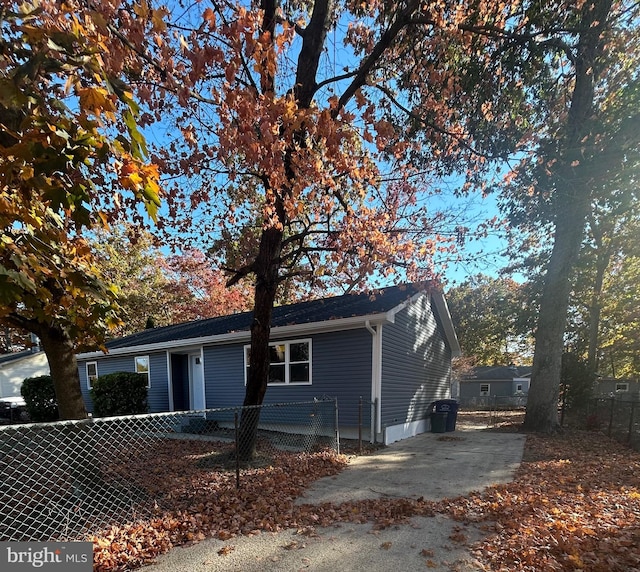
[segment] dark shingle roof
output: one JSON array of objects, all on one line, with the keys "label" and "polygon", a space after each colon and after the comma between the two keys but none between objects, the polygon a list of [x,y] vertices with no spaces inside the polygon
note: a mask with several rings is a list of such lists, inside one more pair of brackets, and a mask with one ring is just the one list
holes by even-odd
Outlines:
[{"label": "dark shingle roof", "polygon": [[[380,289],[372,293],[351,294],[275,307],[273,312],[272,327],[302,324],[308,324],[335,319],[386,313],[407,300],[420,291],[428,289],[425,284],[408,284]],[[235,332],[249,331],[252,319],[252,311],[189,322],[146,330],[126,337],[113,340],[106,344],[107,348],[113,349],[219,335]]]},{"label": "dark shingle roof", "polygon": [[479,380],[483,381],[494,380],[510,380],[514,378],[529,377],[531,372],[531,367],[501,366],[480,366],[475,368],[471,374],[463,378],[463,381],[475,381]]},{"label": "dark shingle roof", "polygon": [[0,364],[4,364],[32,355],[36,355],[34,354],[38,352],[34,352],[29,349],[23,350],[18,352],[0,355]]}]

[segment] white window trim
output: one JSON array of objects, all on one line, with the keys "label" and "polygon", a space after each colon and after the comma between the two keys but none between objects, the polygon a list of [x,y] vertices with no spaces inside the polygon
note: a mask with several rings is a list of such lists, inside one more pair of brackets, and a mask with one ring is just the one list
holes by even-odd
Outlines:
[{"label": "white window trim", "polygon": [[629,383],[625,382],[620,382],[622,383],[616,383],[616,386],[615,391],[618,392],[628,392],[629,390]]},{"label": "white window trim", "polygon": [[[141,373],[147,375],[147,388],[151,387],[150,364],[150,360],[148,355],[139,355],[134,357],[134,373]],[[137,368],[138,360],[140,359],[146,359],[147,363],[147,372],[139,372]]]},{"label": "white window trim", "polygon": [[[480,385],[480,396],[489,396],[490,394],[490,384],[488,383],[483,383],[481,384]],[[485,385],[487,387],[486,391],[482,391],[484,390],[482,389]]]},{"label": "white window trim", "polygon": [[96,361],[89,361],[91,362],[86,362],[85,367],[86,374],[87,380],[87,387],[90,391],[92,388],[91,378],[89,374],[89,366],[94,364],[95,368],[95,372],[96,372],[94,377],[97,379],[98,377],[98,362]]},{"label": "white window trim", "polygon": [[[270,342],[269,346],[285,345],[285,379],[284,383],[268,383],[268,387],[302,386],[307,386],[312,385],[312,339],[309,338],[291,340]],[[306,382],[290,382],[290,365],[309,363],[309,380]],[[308,361],[302,361],[290,362],[290,344],[307,343],[309,348],[309,357]],[[247,373],[249,365],[247,357],[251,345],[248,344],[243,347],[245,386],[247,385]]]}]

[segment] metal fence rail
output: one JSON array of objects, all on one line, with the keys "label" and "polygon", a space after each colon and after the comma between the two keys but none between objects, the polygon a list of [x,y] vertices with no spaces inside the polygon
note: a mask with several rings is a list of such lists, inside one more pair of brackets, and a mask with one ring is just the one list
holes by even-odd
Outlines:
[{"label": "metal fence rail", "polygon": [[70,421],[0,427],[0,541],[19,541],[76,540],[115,524],[123,524],[159,513],[170,500],[176,484],[184,472],[196,470],[224,471],[240,485],[243,471],[250,466],[240,461],[248,456],[239,437],[244,415],[250,415],[258,421],[253,458],[271,463],[280,454],[331,449],[339,450],[336,399],[323,399],[310,402],[265,405],[258,408],[231,408]]}]

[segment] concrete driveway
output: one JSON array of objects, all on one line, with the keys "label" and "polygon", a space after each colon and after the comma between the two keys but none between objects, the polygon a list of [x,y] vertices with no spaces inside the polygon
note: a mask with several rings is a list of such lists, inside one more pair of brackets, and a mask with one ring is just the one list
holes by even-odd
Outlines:
[{"label": "concrete driveway", "polygon": [[480,490],[492,485],[509,481],[522,459],[525,436],[520,434],[493,432],[470,427],[465,430],[441,434],[427,433],[397,442],[373,455],[351,458],[348,469],[335,476],[321,479],[313,483],[297,503],[319,504],[325,502],[341,503],[346,501],[385,497],[414,498],[423,497],[428,500],[440,500],[444,498],[464,495],[474,490]]},{"label": "concrete driveway", "polygon": [[[383,572],[394,570],[476,571],[483,569],[468,549],[468,544],[481,538],[487,533],[472,525],[463,526],[443,516],[415,517],[409,524],[376,531],[368,524],[340,524],[335,526],[302,531],[289,530],[278,533],[264,533],[250,537],[240,537],[225,541],[210,539],[188,547],[175,548],[149,567],[151,572],[294,572],[305,570],[320,572],[350,571]],[[456,432],[441,434],[426,433],[394,444],[372,455],[352,458],[347,468],[340,474],[318,480],[297,500],[298,504],[340,503],[355,500],[386,497],[440,499],[462,495],[500,483],[509,482],[522,459],[525,436],[520,434],[492,432],[475,427],[464,427]]]}]

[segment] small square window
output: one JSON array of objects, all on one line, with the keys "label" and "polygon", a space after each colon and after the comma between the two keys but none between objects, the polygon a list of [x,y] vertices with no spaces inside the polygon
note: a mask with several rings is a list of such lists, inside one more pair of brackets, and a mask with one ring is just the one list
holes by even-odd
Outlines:
[{"label": "small square window", "polygon": [[488,396],[490,393],[490,384],[481,384],[480,387],[480,395],[483,396]]},{"label": "small square window", "polygon": [[616,383],[616,387],[615,391],[618,392],[628,392],[629,390],[629,384],[627,383]]}]

